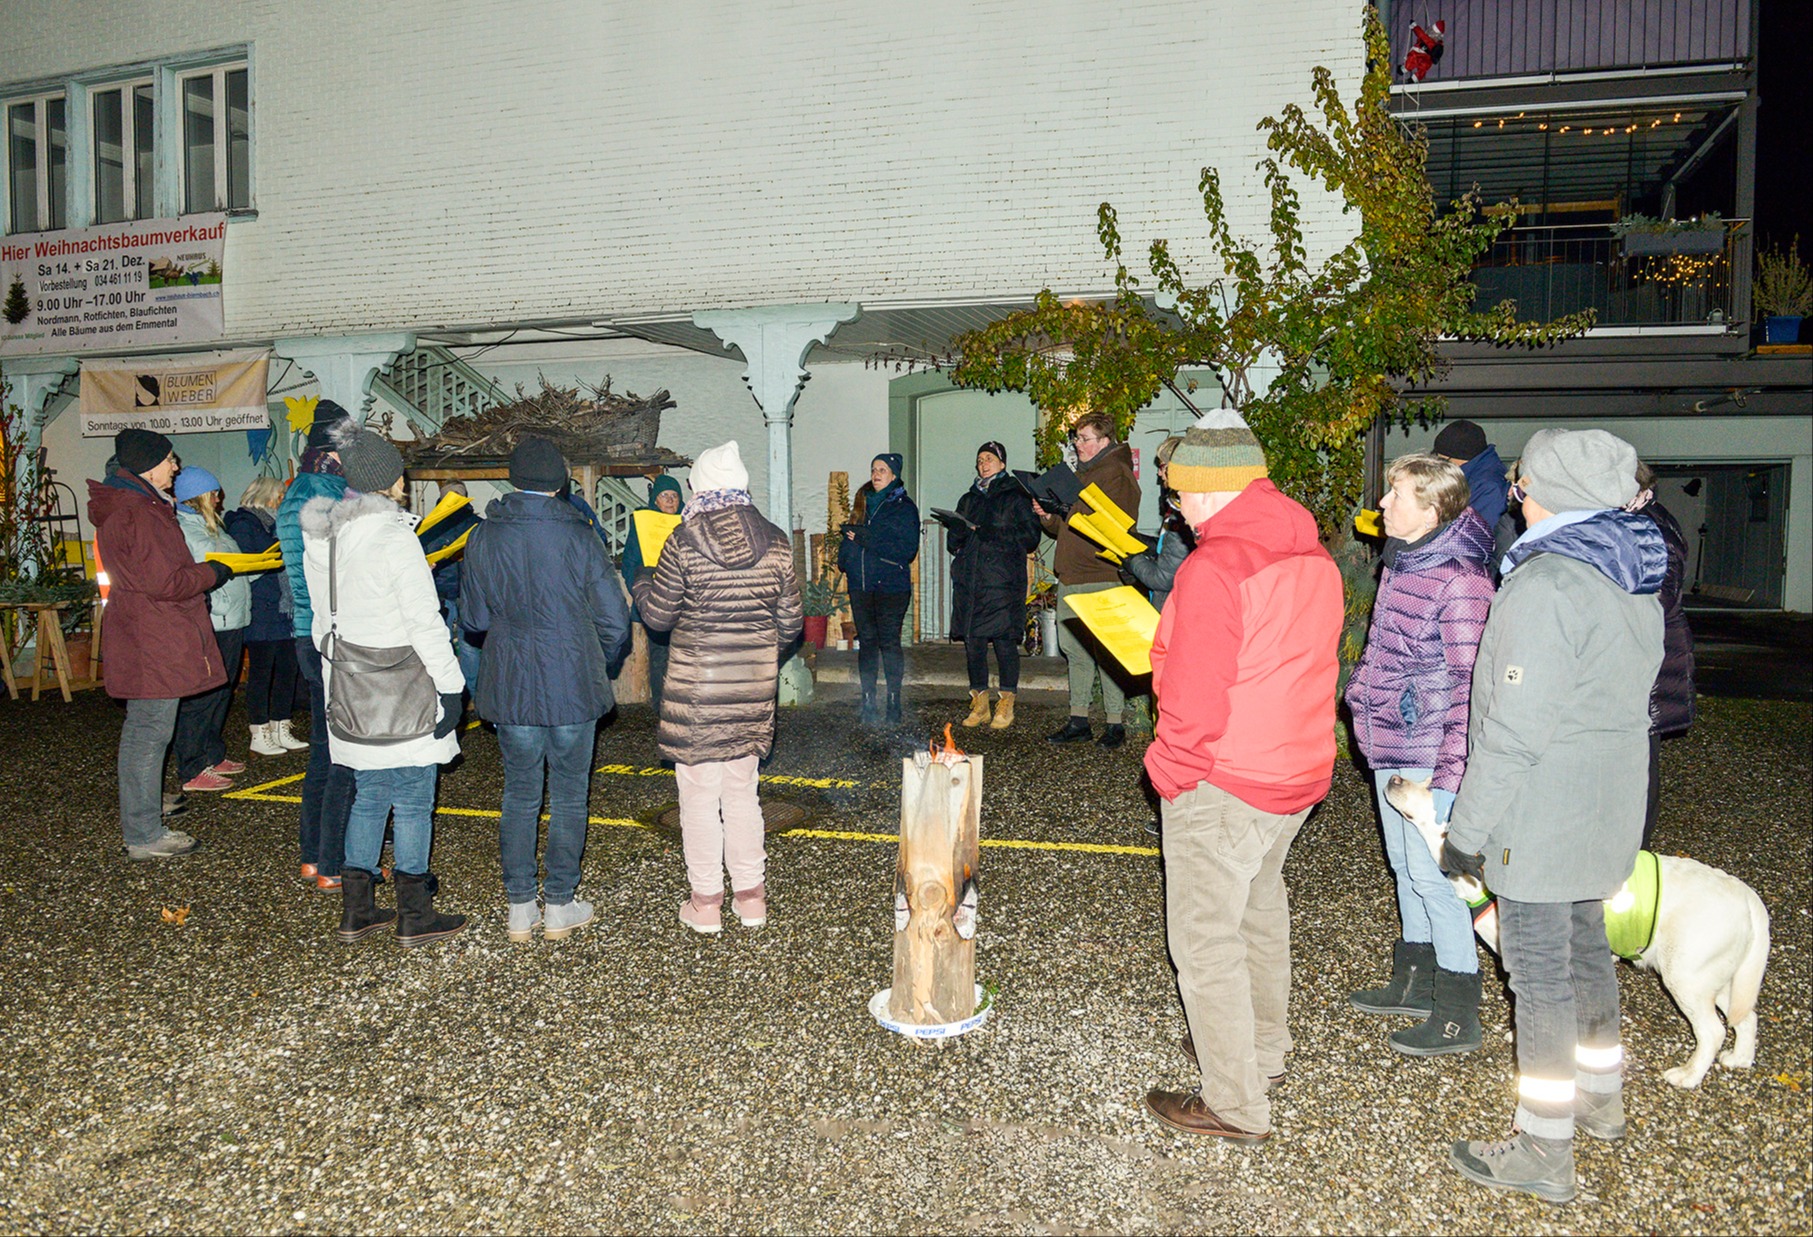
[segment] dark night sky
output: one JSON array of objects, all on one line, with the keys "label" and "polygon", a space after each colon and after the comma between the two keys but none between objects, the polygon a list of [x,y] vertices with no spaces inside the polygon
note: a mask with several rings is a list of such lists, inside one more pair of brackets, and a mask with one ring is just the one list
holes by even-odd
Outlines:
[{"label": "dark night sky", "polygon": [[1798,233],[1803,257],[1813,259],[1813,155],[1808,132],[1813,116],[1808,100],[1809,53],[1813,51],[1813,4],[1805,0],[1762,0],[1759,60],[1761,105],[1759,109],[1755,220],[1757,233],[1764,243],[1785,244]]}]

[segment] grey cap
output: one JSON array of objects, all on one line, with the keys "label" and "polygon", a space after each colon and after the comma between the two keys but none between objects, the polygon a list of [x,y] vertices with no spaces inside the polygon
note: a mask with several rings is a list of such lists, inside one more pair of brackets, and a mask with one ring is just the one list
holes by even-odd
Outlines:
[{"label": "grey cap", "polygon": [[1598,429],[1575,431],[1548,428],[1533,435],[1525,447],[1518,470],[1520,476],[1528,478],[1527,494],[1550,513],[1621,508],[1637,494],[1635,473],[1638,457],[1634,447],[1620,438]]},{"label": "grey cap", "polygon": [[368,429],[361,428],[347,438],[339,449],[341,471],[349,489],[363,493],[382,494],[404,475],[404,464],[398,449],[382,436]]}]

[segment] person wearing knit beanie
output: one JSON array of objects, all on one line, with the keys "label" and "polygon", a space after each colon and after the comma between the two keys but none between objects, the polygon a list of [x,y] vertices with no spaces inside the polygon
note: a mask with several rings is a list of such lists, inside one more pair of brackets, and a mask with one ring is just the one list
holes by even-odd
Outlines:
[{"label": "person wearing knit beanie", "polygon": [[1459,464],[1465,464],[1487,449],[1488,443],[1483,429],[1477,423],[1462,419],[1447,423],[1434,439],[1433,453],[1448,458]]},{"label": "person wearing knit beanie", "polygon": [[141,428],[126,428],[115,435],[115,456],[124,470],[135,475],[142,475],[165,461],[173,453],[173,443],[165,435]]},{"label": "person wearing knit beanie", "polygon": [[322,398],[317,403],[305,445],[305,449],[337,450],[343,427],[350,425],[351,419],[345,408],[332,399]]},{"label": "person wearing knit beanie", "polygon": [[349,490],[370,494],[387,494],[404,475],[404,464],[398,449],[382,436],[368,429],[357,429],[339,449],[342,472]]},{"label": "person wearing knit beanie", "polygon": [[747,490],[749,483],[748,471],[741,460],[738,442],[732,440],[700,453],[691,469],[690,482],[694,494],[698,495],[717,490]]},{"label": "person wearing knit beanie", "polygon": [[1218,409],[1206,413],[1186,431],[1170,458],[1166,473],[1168,487],[1179,493],[1240,492],[1252,481],[1269,477],[1263,449],[1243,418],[1233,409]]},{"label": "person wearing knit beanie", "polygon": [[1528,497],[1552,514],[1620,508],[1635,498],[1637,454],[1630,444],[1602,430],[1569,431],[1560,429],[1544,429],[1531,437],[1518,466]]},{"label": "person wearing knit beanie", "polygon": [[548,494],[560,491],[570,481],[567,463],[558,448],[549,440],[537,437],[527,437],[518,442],[510,457],[508,477],[511,485],[518,490]]}]

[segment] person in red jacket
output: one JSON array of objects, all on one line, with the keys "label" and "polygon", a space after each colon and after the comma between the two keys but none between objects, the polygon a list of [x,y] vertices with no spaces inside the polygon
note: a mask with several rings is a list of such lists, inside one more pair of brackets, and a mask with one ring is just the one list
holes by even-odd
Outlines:
[{"label": "person in red jacket", "polygon": [[1178,1131],[1254,1142],[1270,1137],[1269,1087],[1282,1079],[1291,1042],[1285,1019],[1290,979],[1288,902],[1281,873],[1287,850],[1311,808],[1329,793],[1335,756],[1335,700],[1344,593],[1338,569],[1319,541],[1314,517],[1270,482],[1262,449],[1245,422],[1232,409],[1210,412],[1189,429],[1171,457],[1166,476],[1197,544],[1179,568],[1150,653],[1159,720],[1144,763],[1162,802],[1168,940],[1189,1029],[1181,1046],[1200,1071],[1200,1086],[1190,1091],[1149,1091],[1146,1104],[1159,1121]]},{"label": "person in red jacket", "polygon": [[178,468],[169,438],[145,429],[125,429],[114,438],[118,471],[101,482],[89,482],[89,513],[100,557],[106,562],[111,584],[103,640],[106,690],[128,706],[117,755],[121,824],[125,852],[136,861],[190,854],[199,844],[191,835],[165,829],[162,819],[163,768],[181,699],[223,686],[227,679],[212,628],[206,594],[233,575],[220,563],[194,561],[166,492]]}]

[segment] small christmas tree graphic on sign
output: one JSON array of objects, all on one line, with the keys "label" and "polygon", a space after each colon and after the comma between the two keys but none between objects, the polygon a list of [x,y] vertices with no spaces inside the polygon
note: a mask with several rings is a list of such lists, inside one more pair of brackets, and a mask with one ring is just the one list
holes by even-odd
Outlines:
[{"label": "small christmas tree graphic on sign", "polygon": [[7,293],[2,313],[8,323],[16,325],[30,315],[30,304],[22,278],[16,275]]}]

